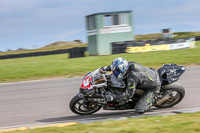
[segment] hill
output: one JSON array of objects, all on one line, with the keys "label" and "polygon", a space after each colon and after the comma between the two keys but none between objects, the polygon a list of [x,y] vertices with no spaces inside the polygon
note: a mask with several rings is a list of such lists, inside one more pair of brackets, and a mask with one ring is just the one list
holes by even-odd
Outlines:
[{"label": "hill", "polygon": [[[135,36],[136,40],[150,40],[162,38],[162,34],[160,33],[155,33],[153,34],[139,35],[137,35]],[[174,37],[172,38],[184,38],[191,37],[200,36],[200,32],[174,32]]]},{"label": "hill", "polygon": [[74,40],[76,41],[58,41],[47,45],[42,48],[56,47],[61,47],[75,45],[81,44],[83,43],[79,40]]},{"label": "hill", "polygon": [[[0,55],[13,54],[26,53],[33,52],[46,51],[62,49],[66,49],[74,47],[85,47],[88,45],[86,44],[80,42],[82,41],[78,40],[73,40],[75,41],[58,41],[47,45],[43,47],[38,49],[22,50],[12,51],[4,52],[0,52]],[[153,33],[155,34],[138,35],[135,36],[136,40],[148,40],[157,39],[162,37],[162,34],[160,33]],[[172,38],[182,38],[191,37],[200,36],[200,32],[174,32],[174,37]]]},{"label": "hill", "polygon": [[77,40],[78,41],[69,41],[71,42],[67,41],[60,41],[49,44],[41,48],[36,49],[24,50],[11,51],[5,52],[0,52],[0,55],[13,54],[28,53],[33,52],[48,51],[62,49],[66,49],[76,47],[85,47],[88,45],[84,43],[82,43]]}]

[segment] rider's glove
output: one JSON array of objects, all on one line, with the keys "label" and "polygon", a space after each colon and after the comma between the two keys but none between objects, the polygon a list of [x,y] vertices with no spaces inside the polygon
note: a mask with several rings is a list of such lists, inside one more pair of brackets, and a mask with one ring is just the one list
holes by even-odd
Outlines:
[{"label": "rider's glove", "polygon": [[105,74],[106,72],[106,68],[108,67],[103,66],[99,69],[101,73]]}]

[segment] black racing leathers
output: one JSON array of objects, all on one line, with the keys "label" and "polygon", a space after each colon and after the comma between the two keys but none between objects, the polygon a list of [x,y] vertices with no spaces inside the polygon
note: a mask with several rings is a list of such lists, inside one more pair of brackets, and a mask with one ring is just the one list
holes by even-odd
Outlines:
[{"label": "black racing leathers", "polygon": [[[125,78],[127,85],[127,87],[126,92],[130,95],[128,96],[133,97],[136,88],[139,89],[145,90],[144,96],[141,99],[136,106],[136,111],[141,113],[144,112],[149,104],[149,102],[153,102],[154,99],[153,98],[152,93],[159,93],[161,85],[161,82],[158,74],[157,71],[151,68],[149,68],[135,62],[129,62],[129,66],[130,65],[128,70],[127,73],[124,78]],[[111,67],[109,65],[106,69],[107,71],[111,71]]]},{"label": "black racing leathers", "polygon": [[[125,74],[125,78],[127,82],[127,88],[128,92],[132,97],[134,94],[134,92],[136,88],[144,90],[150,90],[156,93],[159,93],[161,84],[161,82],[158,74],[157,71],[151,68],[149,68],[135,62],[129,62],[129,66],[130,65],[126,75]],[[109,65],[106,69],[107,71],[111,71],[111,67]]]}]

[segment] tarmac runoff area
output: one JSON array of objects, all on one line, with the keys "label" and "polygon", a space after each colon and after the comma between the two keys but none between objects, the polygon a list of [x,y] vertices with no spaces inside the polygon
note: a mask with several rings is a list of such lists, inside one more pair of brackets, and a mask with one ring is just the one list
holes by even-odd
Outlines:
[{"label": "tarmac runoff area", "polygon": [[108,111],[102,110],[92,115],[84,116],[80,116],[73,114],[70,110],[68,106],[70,101],[73,96],[77,94],[78,90],[82,77],[78,77],[65,79],[56,79],[33,81],[11,83],[6,83],[0,84],[0,119],[0,132],[10,131],[17,130],[28,130],[36,128],[48,127],[53,126],[66,126],[73,125],[79,123],[89,123],[99,121],[110,120],[108,119],[118,120],[130,118],[136,118],[145,116],[160,115],[174,115],[179,113],[183,113],[196,112],[200,111],[200,85],[199,81],[200,77],[200,67],[199,66],[195,67],[189,67],[178,82],[184,86],[186,90],[186,94],[182,102],[172,108],[165,109],[161,109],[153,108],[148,112],[143,115],[136,114],[133,110],[119,111]]}]

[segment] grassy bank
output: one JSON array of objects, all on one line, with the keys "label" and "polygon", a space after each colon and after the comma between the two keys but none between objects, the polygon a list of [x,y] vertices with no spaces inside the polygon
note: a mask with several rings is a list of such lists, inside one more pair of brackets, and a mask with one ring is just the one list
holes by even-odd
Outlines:
[{"label": "grassy bank", "polygon": [[187,49],[168,51],[153,52],[143,53],[133,53],[119,54],[107,56],[93,56],[81,58],[72,59],[68,59],[68,54],[53,55],[36,57],[23,58],[0,60],[0,83],[7,82],[29,80],[58,77],[70,77],[84,74],[97,68],[105,65],[109,65],[112,61],[114,59],[118,57],[123,57],[130,61],[134,61],[149,67],[157,68],[161,66],[166,63],[173,63],[181,65],[200,65],[200,40],[197,44],[197,48],[191,49]]},{"label": "grassy bank", "polygon": [[[153,34],[139,35],[137,35],[135,36],[136,40],[149,40],[162,38],[162,34],[160,33],[155,33]],[[172,38],[184,38],[191,37],[200,36],[200,32],[174,32],[174,37]]]},{"label": "grassy bank", "polygon": [[199,133],[200,131],[200,112],[198,113],[190,113],[182,114],[171,116],[157,116],[145,117],[134,119],[129,119],[117,121],[115,121],[109,120],[111,121],[98,122],[90,124],[78,124],[73,126],[56,128],[55,127],[38,129],[31,130],[25,131],[16,131],[11,133]]},{"label": "grassy bank", "polygon": [[70,44],[66,46],[59,46],[45,47],[37,49],[23,50],[14,51],[4,52],[0,52],[0,55],[16,54],[24,53],[39,52],[46,51],[50,51],[62,49],[67,49],[75,47],[87,47],[87,44]]},{"label": "grassy bank", "polygon": [[[59,41],[57,42],[52,43],[51,42],[50,47],[44,47],[36,49],[24,50],[13,51],[5,52],[0,52],[0,55],[15,54],[26,53],[35,52],[48,51],[62,49],[67,49],[75,47],[87,47],[87,46],[86,42],[85,44],[81,43],[74,44],[70,44],[70,42]],[[162,34],[160,33],[156,33],[152,34],[138,35],[135,35],[135,39],[138,41],[139,40],[149,40],[162,38]],[[200,32],[174,32],[174,37],[172,38],[184,38],[191,37],[200,36]],[[58,44],[60,43],[65,44],[67,43],[67,45],[63,46],[59,46]]]}]

